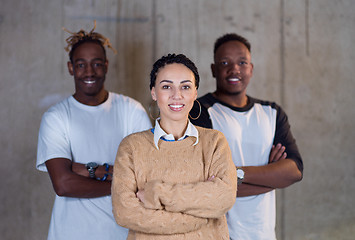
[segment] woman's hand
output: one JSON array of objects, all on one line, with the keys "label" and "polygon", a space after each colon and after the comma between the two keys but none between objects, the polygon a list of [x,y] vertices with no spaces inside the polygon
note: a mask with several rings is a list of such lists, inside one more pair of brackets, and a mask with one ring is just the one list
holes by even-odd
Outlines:
[{"label": "woman's hand", "polygon": [[137,198],[143,203],[145,203],[144,194],[145,194],[144,190],[139,190],[136,194]]}]

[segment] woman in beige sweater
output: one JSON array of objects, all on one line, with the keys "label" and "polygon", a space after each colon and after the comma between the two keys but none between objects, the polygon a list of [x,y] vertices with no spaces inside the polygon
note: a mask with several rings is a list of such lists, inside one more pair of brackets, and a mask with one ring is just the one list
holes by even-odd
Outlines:
[{"label": "woman in beige sweater", "polygon": [[119,147],[114,168],[114,173],[112,185],[112,198],[114,215],[118,224],[130,229],[128,239],[146,240],[144,239],[188,239],[195,240],[199,239],[208,240],[229,239],[225,213],[232,207],[236,197],[237,183],[236,170],[231,158],[231,154],[227,141],[222,133],[216,130],[202,128],[192,125],[188,119],[189,113],[197,97],[197,89],[199,85],[199,77],[196,66],[184,55],[170,54],[161,58],[153,65],[150,87],[153,100],[157,102],[160,112],[160,118],[156,119],[155,127],[146,131],[130,135],[123,140]]}]

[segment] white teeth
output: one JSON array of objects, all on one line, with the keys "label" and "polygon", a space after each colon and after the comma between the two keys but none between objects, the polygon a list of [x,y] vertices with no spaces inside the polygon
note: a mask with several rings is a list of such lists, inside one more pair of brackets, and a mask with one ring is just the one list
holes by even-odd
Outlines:
[{"label": "white teeth", "polygon": [[84,81],[84,83],[88,84],[92,84],[96,82],[94,80],[92,81]]},{"label": "white teeth", "polygon": [[240,79],[238,78],[231,78],[227,80],[234,82],[240,81]]},{"label": "white teeth", "polygon": [[182,105],[169,105],[170,107],[175,108],[180,108],[184,106]]}]

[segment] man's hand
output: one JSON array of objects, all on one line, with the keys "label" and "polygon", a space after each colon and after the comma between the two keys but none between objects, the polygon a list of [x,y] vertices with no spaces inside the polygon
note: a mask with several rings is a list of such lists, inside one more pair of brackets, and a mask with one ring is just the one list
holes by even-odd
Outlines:
[{"label": "man's hand", "polygon": [[274,144],[272,147],[269,157],[269,163],[277,162],[278,161],[282,159],[286,159],[287,155],[287,153],[285,151],[285,147],[279,143],[275,146]]}]

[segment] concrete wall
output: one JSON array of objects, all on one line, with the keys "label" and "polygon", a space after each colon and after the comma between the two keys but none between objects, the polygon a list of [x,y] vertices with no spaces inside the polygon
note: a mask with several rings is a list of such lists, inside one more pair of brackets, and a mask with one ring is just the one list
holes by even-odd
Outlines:
[{"label": "concrete wall", "polygon": [[1,0],[0,17],[0,97],[1,106],[0,143],[1,160],[0,231],[4,240],[20,239],[37,240],[46,238],[54,195],[48,175],[35,170],[37,137],[41,116],[48,107],[73,93],[74,84],[66,69],[67,55],[63,48],[68,35],[60,29],[64,26],[73,31],[93,28],[93,19],[97,19],[97,31],[109,37],[118,51],[117,56],[108,51],[110,63],[107,85],[108,89],[134,97],[147,107],[150,101],[148,86],[150,69],[155,59],[169,52],[185,53],[198,65],[201,77],[200,95],[215,89],[215,82],[210,73],[213,44],[216,38],[227,32],[237,32],[247,37],[251,42],[255,73],[249,88],[249,95],[276,101],[282,105],[288,114],[293,131],[304,159],[305,169],[303,181],[283,190],[278,190],[277,232],[279,239],[302,240],[352,239],[355,234],[355,163],[354,159],[355,117],[354,99],[355,51],[353,44],[355,37],[355,1],[349,0],[263,0],[218,0],[100,0],[49,1],[45,0]]}]

